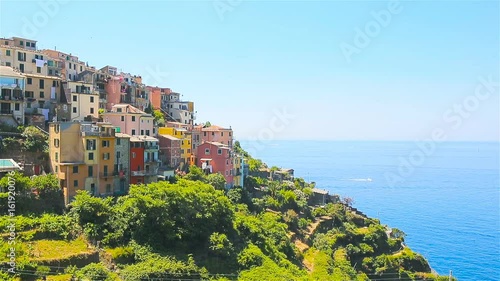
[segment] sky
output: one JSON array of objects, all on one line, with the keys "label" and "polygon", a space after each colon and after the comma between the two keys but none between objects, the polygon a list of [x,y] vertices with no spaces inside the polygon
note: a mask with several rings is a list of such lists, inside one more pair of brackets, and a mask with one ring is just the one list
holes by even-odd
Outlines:
[{"label": "sky", "polygon": [[227,0],[203,1],[18,1],[0,0],[0,37],[18,36],[38,40],[38,48],[52,48],[72,54],[98,68],[111,64],[124,72],[141,75],[146,83],[153,86],[168,87],[181,94],[184,100],[194,101],[198,123],[206,122],[232,128],[237,139],[266,141],[284,139],[347,140],[401,140],[416,141],[432,138],[434,131],[440,130],[449,141],[499,141],[499,63],[500,8],[498,1],[253,1]]}]

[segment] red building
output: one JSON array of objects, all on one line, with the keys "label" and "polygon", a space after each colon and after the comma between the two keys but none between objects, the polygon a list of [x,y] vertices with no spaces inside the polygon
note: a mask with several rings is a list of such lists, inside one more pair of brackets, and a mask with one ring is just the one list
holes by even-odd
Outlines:
[{"label": "red building", "polygon": [[140,172],[144,170],[144,156],[145,148],[143,144],[143,140],[142,140],[134,136],[130,138],[130,184],[137,184],[144,183],[144,175]]},{"label": "red building", "polygon": [[207,174],[212,173],[221,173],[225,177],[226,181],[226,187],[233,187],[233,165],[232,152],[230,147],[224,144],[216,142],[205,142],[197,147],[198,163],[197,161],[198,166],[202,168]]},{"label": "red building", "polygon": [[159,166],[160,162],[159,157],[159,150],[158,139],[148,136],[132,136],[130,139],[130,179],[130,184],[138,184],[143,183],[148,184],[157,181]]}]

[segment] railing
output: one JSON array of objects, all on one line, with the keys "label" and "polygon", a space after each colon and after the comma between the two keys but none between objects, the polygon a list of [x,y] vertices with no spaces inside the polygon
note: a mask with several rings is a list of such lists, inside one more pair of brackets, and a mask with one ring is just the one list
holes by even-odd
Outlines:
[{"label": "railing", "polygon": [[145,149],[159,149],[159,146],[157,145],[145,145]]},{"label": "railing", "polygon": [[0,114],[10,114],[8,115],[13,114],[13,110],[0,110]]},{"label": "railing", "polygon": [[101,173],[99,174],[101,178],[105,178],[113,176],[112,175],[112,173],[108,173],[110,172],[106,173]]},{"label": "railing", "polygon": [[160,162],[160,161],[159,159],[149,158],[145,158],[144,162],[146,163],[150,163],[155,162],[153,163]]},{"label": "railing", "polygon": [[153,169],[149,170],[145,170],[135,171],[131,171],[131,175],[134,176],[146,176],[157,175],[158,171],[158,169]]}]

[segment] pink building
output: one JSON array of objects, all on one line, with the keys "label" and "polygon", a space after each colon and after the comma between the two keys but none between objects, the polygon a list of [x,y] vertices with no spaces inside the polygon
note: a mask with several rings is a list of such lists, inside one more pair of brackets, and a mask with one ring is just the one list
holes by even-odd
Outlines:
[{"label": "pink building", "polygon": [[127,134],[132,136],[136,135],[140,135],[155,136],[156,134],[154,127],[154,117],[150,114],[148,114],[128,104],[117,104],[111,107],[111,111],[103,114],[103,119],[118,128],[117,132]]},{"label": "pink building", "polygon": [[222,143],[229,146],[230,147],[232,147],[233,143],[233,132],[231,128],[224,128],[217,126],[211,126],[206,128],[202,128],[202,135],[201,133],[202,142],[204,141],[217,142]]},{"label": "pink building", "polygon": [[201,167],[207,174],[212,173],[221,173],[225,177],[226,181],[226,187],[231,188],[233,185],[233,161],[231,148],[221,143],[215,142],[205,142],[197,147],[197,152],[198,156],[197,161],[197,166]]}]

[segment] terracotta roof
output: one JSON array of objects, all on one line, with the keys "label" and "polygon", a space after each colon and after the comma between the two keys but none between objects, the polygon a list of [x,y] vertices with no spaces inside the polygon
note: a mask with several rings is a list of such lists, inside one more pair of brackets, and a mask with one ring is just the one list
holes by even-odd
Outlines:
[{"label": "terracotta roof", "polygon": [[206,128],[202,128],[202,131],[213,131],[228,130],[233,130],[231,129],[223,128],[219,126],[213,125],[211,126],[210,126]]}]

